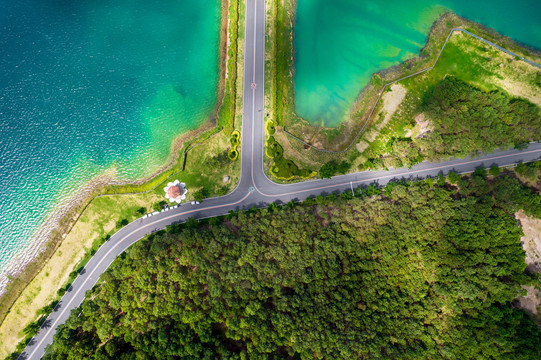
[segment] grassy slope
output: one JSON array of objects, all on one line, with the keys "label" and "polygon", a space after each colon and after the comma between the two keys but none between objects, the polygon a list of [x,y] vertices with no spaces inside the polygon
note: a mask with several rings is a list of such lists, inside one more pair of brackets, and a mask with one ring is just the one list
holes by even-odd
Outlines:
[{"label": "grassy slope", "polygon": [[[452,75],[484,91],[507,90],[511,95],[524,97],[533,103],[541,104],[541,85],[534,81],[537,70],[533,67],[522,62],[510,61],[511,57],[495,49],[489,49],[485,52],[486,46],[478,40],[460,33],[455,33],[450,39],[437,65],[425,75],[404,80],[399,83],[407,90],[407,94],[387,125],[381,130],[377,130],[378,124],[386,115],[382,107],[378,106],[374,123],[360,140],[370,144],[355,164],[360,165],[367,158],[378,156],[385,156],[385,144],[393,137],[404,137],[410,130],[415,134],[415,118],[418,114],[418,109],[426,92],[430,90],[447,75]],[[520,84],[516,88],[506,84]],[[369,137],[375,137],[374,141],[369,141]]]},{"label": "grassy slope", "polygon": [[[287,136],[278,128],[275,137],[284,149],[284,156],[294,160],[299,167],[317,168],[328,161],[345,159],[353,164],[352,170],[358,170],[367,158],[373,155],[374,150],[380,149],[393,135],[406,133],[414,118],[414,111],[425,92],[448,74],[452,74],[473,85],[485,90],[501,89],[539,104],[541,100],[534,98],[540,94],[538,85],[541,80],[537,69],[523,62],[507,61],[508,56],[492,48],[486,51],[487,46],[474,38],[459,33],[452,36],[435,68],[420,76],[411,78],[399,83],[407,87],[408,93],[397,113],[381,132],[375,126],[383,120],[385,115],[380,102],[369,125],[357,142],[365,143],[360,152],[355,145],[346,153],[332,154],[304,149],[303,144]],[[274,116],[281,119],[278,123],[286,126],[289,131],[321,148],[340,150],[349,144],[360,128],[365,123],[378,95],[385,83],[428,67],[433,63],[451,27],[461,27],[487,38],[504,47],[539,62],[540,58],[529,53],[510,40],[476,24],[451,14],[447,14],[434,24],[421,57],[409,60],[402,64],[374,75],[370,83],[361,93],[352,110],[353,115],[350,121],[338,128],[317,128],[294,115],[292,101],[285,103],[278,94],[274,99],[274,103],[283,113]],[[291,47],[283,44],[292,30],[291,21],[276,21],[277,34],[287,34],[276,40],[276,53],[280,55],[273,70],[277,73],[276,79],[281,82],[278,93],[293,95],[293,85],[289,70],[279,66],[279,59],[286,63],[288,58],[284,53],[291,53]],[[277,5],[278,16],[293,18],[292,13]],[[504,63],[503,69],[497,65]],[[285,108],[279,104],[289,104]],[[493,60],[485,61],[490,56]],[[364,148],[369,143],[368,149]]]},{"label": "grassy slope", "polygon": [[[238,115],[242,106],[235,95],[243,81],[237,75],[242,69],[244,29],[242,25],[244,17],[244,0],[232,0],[230,4],[229,13],[238,13],[237,22],[233,21],[236,17],[231,15],[227,67],[228,75],[225,85],[224,102],[218,113],[218,125],[223,127],[225,131],[214,134],[217,130],[211,129],[186,142],[183,150],[211,135],[207,140],[192,149],[187,155],[184,172],[182,168],[184,159],[180,151],[178,161],[171,167],[145,183],[111,186],[104,190],[104,194],[120,194],[96,198],[88,205],[71,230],[49,256],[47,263],[42,267],[42,258],[34,276],[25,281],[16,282],[19,289],[12,287],[9,293],[10,297],[2,297],[0,305],[0,320],[3,320],[0,326],[0,358],[3,358],[15,350],[17,343],[24,339],[25,335],[22,330],[27,324],[37,319],[36,312],[59,297],[56,291],[69,281],[69,272],[79,267],[80,262],[102,243],[106,235],[111,235],[116,229],[116,222],[123,219],[130,221],[141,215],[136,211],[143,206],[149,212],[155,203],[164,200],[163,193],[164,182],[176,179],[186,183],[189,190],[188,199],[199,189],[204,187],[210,196],[216,196],[220,188],[227,188],[230,192],[236,185],[240,171],[240,162],[227,161],[224,165],[210,169],[208,165],[210,159],[229,150],[230,146],[228,132],[241,127]],[[226,175],[230,176],[229,183],[223,183],[222,178]],[[131,193],[145,192],[141,194]]]},{"label": "grassy slope", "polygon": [[[269,0],[266,4],[265,81],[265,105],[266,111],[265,120],[273,122],[277,132],[272,134],[279,139],[283,137],[282,129],[284,125],[293,121],[299,121],[294,113],[293,88],[287,84],[292,84],[293,78],[292,68],[293,64],[293,41],[291,29],[293,25],[292,21],[294,13],[295,2]],[[297,166],[295,158],[290,156],[275,158],[265,155],[264,162],[267,175],[275,178],[278,182],[287,181],[295,181],[315,175],[310,166],[306,164],[301,167]],[[266,136],[266,143],[273,143],[274,139]]]},{"label": "grassy slope", "polygon": [[[248,349],[248,358],[263,354],[279,357],[314,358],[315,349],[337,349],[318,358],[353,358],[380,351],[383,339],[389,344],[387,358],[437,358],[452,354],[448,345],[460,345],[453,350],[456,358],[487,354],[486,345],[498,337],[499,350],[516,355],[513,342],[500,340],[510,334],[507,326],[493,326],[501,317],[501,311],[491,312],[492,318],[485,318],[489,305],[498,300],[500,310],[510,307],[519,287],[508,293],[508,287],[524,270],[524,256],[519,244],[519,229],[511,214],[524,205],[530,212],[539,214],[539,197],[512,185],[512,178],[485,179],[477,173],[472,180],[457,179],[458,187],[450,187],[443,181],[437,186],[420,182],[387,185],[384,191],[368,188],[349,202],[318,196],[314,201],[320,205],[312,209],[303,204],[294,210],[274,208],[243,212],[226,223],[225,231],[205,237],[204,229],[182,231],[185,236],[179,239],[168,236],[161,246],[153,246],[161,240],[153,236],[153,242],[139,242],[126,261],[118,260],[104,280],[109,284],[94,289],[95,299],[92,306],[83,306],[83,313],[69,329],[64,327],[64,338],[81,337],[92,339],[88,348],[115,343],[120,352],[132,350],[129,345],[120,347],[118,343],[137,343],[128,335],[135,330],[147,338],[133,347],[154,357],[164,353],[168,339],[179,355],[201,357],[203,348],[189,345],[205,342],[210,354],[221,342],[236,353]],[[70,340],[56,343],[59,358],[72,351]],[[165,336],[158,336],[158,329],[177,329],[174,324],[179,318],[189,331],[168,331]],[[159,307],[172,313],[162,316],[151,316],[154,327],[147,326],[149,313]],[[362,343],[368,345],[368,351],[344,353],[346,349]],[[151,275],[141,273],[150,251],[152,260]],[[465,239],[452,237],[466,225],[470,231]],[[138,280],[145,277],[158,278],[158,283],[147,284]],[[346,284],[349,280],[354,285],[374,283],[360,290]],[[170,300],[171,289],[176,289],[172,306],[163,305]],[[261,238],[261,228],[269,226],[269,236]],[[121,357],[114,347],[109,346],[111,356]],[[331,336],[321,337],[321,327],[326,328]],[[88,357],[91,352],[79,347],[80,354]],[[476,328],[484,332],[488,328],[487,336],[479,337]],[[411,347],[410,351],[389,354],[396,350]],[[410,339],[428,331],[418,342]],[[527,333],[518,338],[527,346]],[[149,291],[157,296],[145,302]],[[338,224],[332,221],[337,214],[342,216]],[[146,341],[156,343],[155,347],[145,346]],[[520,193],[524,195],[509,198],[509,194]],[[494,203],[482,200],[486,194]],[[471,352],[480,343],[481,351]],[[98,307],[102,310],[102,316],[96,316]],[[491,189],[509,189],[503,193]],[[495,281],[486,281],[487,274]],[[76,328],[82,325],[85,334]],[[345,314],[342,322],[335,320]]]}]

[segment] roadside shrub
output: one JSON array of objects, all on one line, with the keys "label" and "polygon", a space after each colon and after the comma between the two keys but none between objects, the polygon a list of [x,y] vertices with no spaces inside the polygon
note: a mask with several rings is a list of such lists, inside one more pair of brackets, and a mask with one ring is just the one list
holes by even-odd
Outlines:
[{"label": "roadside shrub", "polygon": [[437,175],[439,176],[438,177],[436,182],[438,186],[442,187],[443,185],[444,187],[446,180],[445,182],[445,178],[441,173]]},{"label": "roadside shrub", "polygon": [[515,168],[515,172],[521,175],[523,175],[525,174],[527,169],[525,164],[523,163],[518,163]]},{"label": "roadside shrub", "polygon": [[229,187],[227,186],[223,186],[219,188],[218,188],[216,192],[218,196],[222,196],[226,195],[229,191]]},{"label": "roadside shrub", "polygon": [[283,158],[283,149],[281,145],[274,139],[271,135],[267,140],[266,145],[266,155],[273,160],[273,164],[270,169],[271,174],[277,178],[286,179],[291,179],[297,176],[305,178],[315,175],[314,172],[307,169],[300,170],[296,164],[293,161]]},{"label": "roadside shrub", "polygon": [[320,176],[324,178],[329,178],[337,174],[344,174],[350,169],[351,165],[351,164],[344,160],[339,163],[337,161],[333,160],[332,160],[321,167],[319,171]]},{"label": "roadside shrub", "polygon": [[345,200],[351,200],[353,197],[353,193],[352,195],[351,191],[346,191],[342,193],[341,193],[340,197]]},{"label": "roadside shrub", "polygon": [[275,141],[275,139],[271,136],[270,136],[267,141],[266,155],[270,158],[274,160],[279,160],[283,155],[283,149],[281,145]]},{"label": "roadside shrub", "polygon": [[498,176],[500,173],[501,172],[499,167],[496,165],[492,165],[490,168],[489,173],[494,177]]},{"label": "roadside shrub", "polygon": [[232,150],[231,148],[228,153],[228,157],[231,161],[235,161],[238,157],[239,154],[237,148],[240,143],[240,135],[239,131],[235,130],[236,131],[233,131],[231,135],[230,142],[232,146]]},{"label": "roadside shrub", "polygon": [[235,149],[230,149],[228,153],[228,157],[231,161],[235,161],[238,157],[239,154],[237,150]]},{"label": "roadside shrub", "polygon": [[459,179],[460,181],[460,176],[454,172],[452,171],[448,173],[448,178],[451,183],[454,184],[458,183]]},{"label": "roadside shrub", "polygon": [[270,134],[270,136],[274,135],[275,131],[275,126],[273,121],[272,120],[268,120],[266,123],[266,130],[269,136]]},{"label": "roadside shrub", "polygon": [[159,202],[154,204],[153,206],[153,210],[156,211],[161,211],[162,207],[168,204],[167,203],[166,201],[161,201]]},{"label": "roadside shrub", "polygon": [[124,226],[128,225],[129,221],[125,218],[123,219],[122,219],[116,222],[116,228],[122,228]]},{"label": "roadside shrub", "polygon": [[185,226],[189,228],[194,228],[198,227],[199,223],[199,221],[193,217],[191,217],[187,219],[185,223]]},{"label": "roadside shrub", "polygon": [[209,196],[208,192],[205,188],[201,188],[193,194],[194,201],[195,200],[200,202],[205,198]]}]

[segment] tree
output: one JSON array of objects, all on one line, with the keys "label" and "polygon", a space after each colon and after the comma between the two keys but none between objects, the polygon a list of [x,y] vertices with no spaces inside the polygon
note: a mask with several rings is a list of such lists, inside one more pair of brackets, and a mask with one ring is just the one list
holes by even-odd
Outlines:
[{"label": "tree", "polygon": [[489,172],[493,177],[497,177],[500,173],[501,172],[499,167],[495,164],[491,166]]},{"label": "tree", "polygon": [[447,176],[448,176],[449,181],[453,184],[457,184],[460,179],[460,176],[454,172],[452,171],[450,171]]},{"label": "tree", "polygon": [[167,205],[167,202],[165,201],[160,201],[159,203],[155,203],[153,206],[153,210],[156,211],[161,211],[163,207]]},{"label": "tree", "polygon": [[208,197],[208,191],[204,188],[200,188],[202,189],[197,190],[193,195],[194,200],[201,202],[204,198]]},{"label": "tree", "polygon": [[23,330],[24,333],[28,336],[34,336],[40,330],[40,326],[38,321],[34,321],[27,325]]},{"label": "tree", "polygon": [[541,331],[527,315],[512,304],[522,290],[521,286],[533,280],[526,273],[525,255],[520,242],[522,233],[514,216],[517,209],[541,216],[541,197],[513,177],[504,174],[488,181],[479,176],[464,176],[457,187],[429,187],[422,181],[390,183],[383,192],[374,186],[363,191],[363,196],[348,201],[325,199],[318,205],[301,204],[239,213],[222,224],[200,225],[191,217],[180,232],[158,232],[134,244],[112,263],[82,304],[59,329],[44,359],[131,358],[275,358],[378,359],[500,358],[537,359],[541,357]]},{"label": "tree", "polygon": [[195,228],[199,226],[199,221],[193,217],[189,217],[185,222],[185,226],[189,228]]}]

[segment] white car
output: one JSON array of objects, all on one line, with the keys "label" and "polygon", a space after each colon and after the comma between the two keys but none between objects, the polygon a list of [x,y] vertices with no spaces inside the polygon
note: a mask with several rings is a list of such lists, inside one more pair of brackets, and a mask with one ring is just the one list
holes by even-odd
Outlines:
[{"label": "white car", "polygon": [[198,201],[193,201],[189,204],[193,205],[200,204],[200,202]]}]

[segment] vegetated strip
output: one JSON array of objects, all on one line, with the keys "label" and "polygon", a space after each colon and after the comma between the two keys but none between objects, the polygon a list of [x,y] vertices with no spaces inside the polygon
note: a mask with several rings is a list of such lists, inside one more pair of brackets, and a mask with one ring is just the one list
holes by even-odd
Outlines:
[{"label": "vegetated strip", "polygon": [[[41,264],[49,259],[61,243],[63,234],[69,233],[77,222],[84,211],[95,198],[108,195],[137,194],[143,194],[154,190],[170,178],[183,171],[188,151],[219,132],[226,126],[234,126],[229,123],[234,120],[235,108],[232,109],[232,116],[230,111],[220,111],[223,106],[228,94],[232,92],[236,93],[236,86],[227,86],[230,81],[236,84],[236,60],[238,37],[238,9],[240,0],[222,0],[221,30],[225,26],[225,31],[221,31],[220,40],[220,48],[226,51],[219,51],[220,77],[217,87],[217,92],[224,92],[224,96],[217,96],[223,100],[218,102],[211,118],[217,119],[217,126],[201,134],[196,138],[188,142],[183,148],[182,163],[179,158],[173,165],[150,179],[140,184],[110,185],[95,191],[95,195],[91,195],[81,202],[85,205],[76,207],[61,219],[59,229],[62,225],[67,226],[64,232],[60,230],[54,233],[52,238],[44,244],[45,249],[32,261],[27,264],[16,276],[10,277],[10,281],[0,296],[0,326],[11,307],[20,295],[42,268]],[[237,12],[236,21],[230,23],[232,30],[227,30],[228,4]],[[227,50],[231,53],[227,66],[234,61],[234,76],[225,77]],[[227,34],[231,36],[231,49],[227,49]],[[224,116],[228,121],[220,122],[219,115]],[[237,95],[230,95],[235,101]],[[75,214],[77,214],[76,219],[71,221]]]},{"label": "vegetated strip", "polygon": [[317,151],[337,154],[346,152],[354,145],[365,128],[370,122],[370,120],[386,88],[391,85],[402,80],[421,74],[431,69],[436,65],[450,37],[454,31],[460,31],[476,38],[508,54],[518,58],[532,65],[541,69],[541,65],[535,63],[497,45],[492,42],[472,33],[467,30],[459,28],[453,28],[449,33],[433,64],[429,67],[412,74],[408,75],[387,83],[383,87],[372,109],[368,118],[350,144],[343,150],[336,151],[319,148],[313,145],[308,143],[287,131],[284,127],[283,131],[292,138]]},{"label": "vegetated strip", "polygon": [[541,218],[540,197],[509,173],[490,176],[482,168],[466,179],[459,176],[440,177],[437,182],[411,181],[392,182],[381,188],[371,185],[352,194],[331,195],[307,199],[301,206],[294,203],[238,213],[208,226],[169,227],[166,231],[138,242],[114,262],[100,280],[102,285],[92,289],[79,314],[73,312],[59,331],[47,354],[50,359],[104,357],[119,358],[140,355],[150,358],[161,358],[166,351],[180,358],[327,358],[331,359],[378,358],[406,359],[417,358],[469,358],[473,353],[498,358],[512,357],[531,359],[541,356],[541,331],[525,313],[512,305],[523,285],[536,283],[538,279],[526,272],[525,255],[520,243],[521,232],[514,215],[519,208],[535,218]]}]

